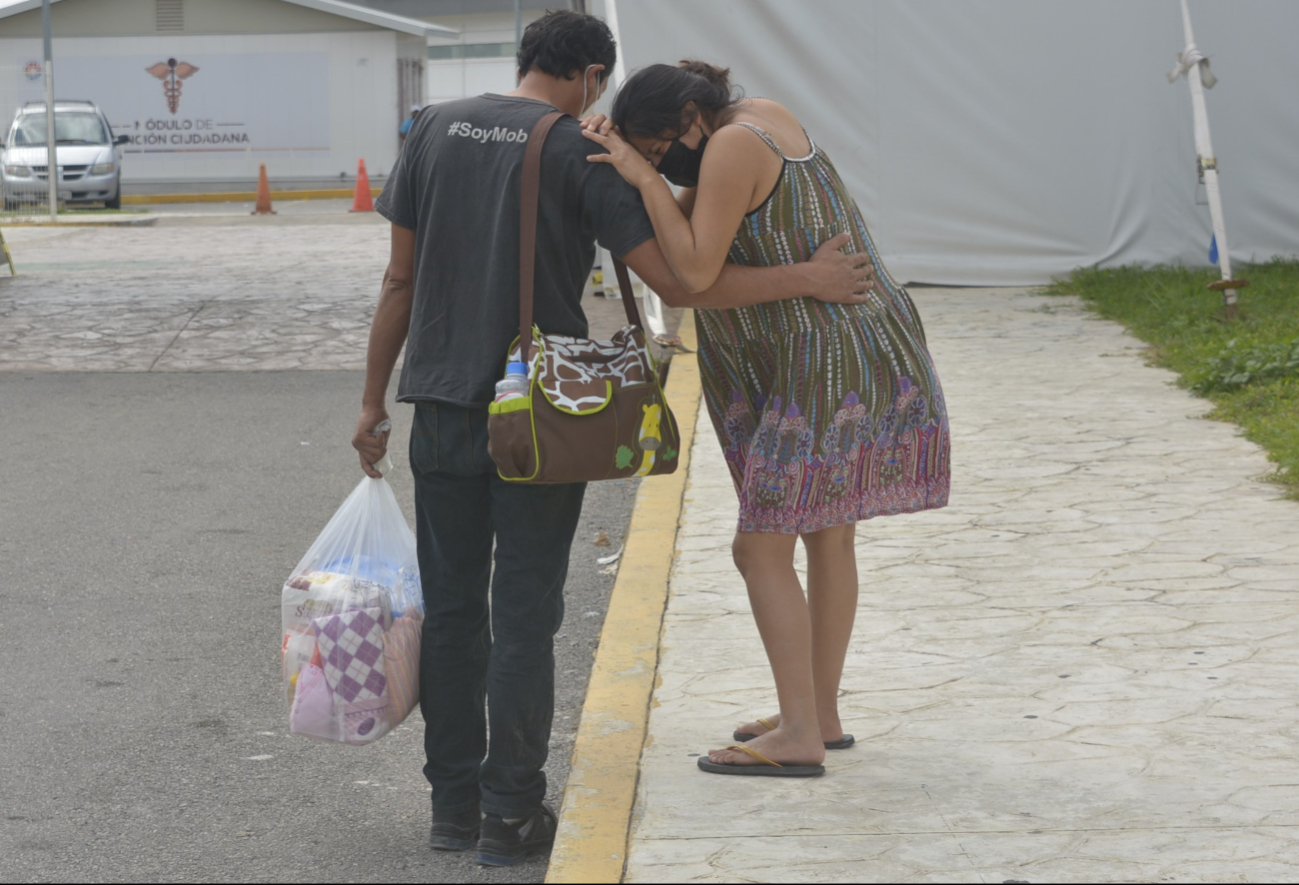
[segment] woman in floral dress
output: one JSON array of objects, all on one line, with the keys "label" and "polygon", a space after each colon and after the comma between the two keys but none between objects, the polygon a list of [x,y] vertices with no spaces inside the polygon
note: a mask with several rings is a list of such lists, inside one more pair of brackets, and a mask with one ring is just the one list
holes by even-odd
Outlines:
[{"label": "woman in floral dress", "polygon": [[[870,298],[858,305],[825,304],[806,297],[737,309],[696,311],[700,363],[707,409],[723,447],[739,499],[739,522],[733,549],[775,677],[780,713],[739,726],[734,745],[699,759],[700,768],[713,773],[808,776],[822,773],[826,750],[851,746],[838,714],[838,689],[857,605],[858,584],[854,547],[856,521],[945,506],[950,482],[949,428],[943,396],[914,303],[884,269],[858,209],[829,160],[786,108],[771,100],[734,98],[726,71],[696,61],[653,66],[635,73],[619,91],[611,120],[588,120],[587,136],[610,150],[589,159],[613,164],[642,196],[666,258],[687,290],[704,291],[716,278],[725,262],[766,266],[808,260],[819,244],[842,231],[851,234],[850,252],[867,251],[874,267]],[[808,552],[808,584],[805,598],[792,560],[798,536]],[[662,177],[685,188],[675,198]]]}]

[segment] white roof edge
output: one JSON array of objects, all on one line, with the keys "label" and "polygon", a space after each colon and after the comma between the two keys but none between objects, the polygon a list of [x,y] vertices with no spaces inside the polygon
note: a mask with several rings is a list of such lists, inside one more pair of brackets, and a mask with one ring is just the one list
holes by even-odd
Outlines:
[{"label": "white roof edge", "polygon": [[[337,0],[282,0],[301,6],[333,14],[385,28],[423,37],[457,37],[461,34],[459,30],[419,20],[380,11]],[[40,5],[39,0],[21,0],[34,7]]]},{"label": "white roof edge", "polygon": [[[42,4],[41,0],[17,0],[0,8],[0,18],[5,18],[40,8]],[[59,2],[59,0],[51,0],[51,3]]]},{"label": "white roof edge", "polygon": [[[286,2],[416,36],[450,38],[460,36],[459,30],[419,20],[380,11],[337,0],[280,0]],[[0,19],[41,8],[41,0],[17,0],[0,7]],[[53,4],[61,0],[50,0]]]}]

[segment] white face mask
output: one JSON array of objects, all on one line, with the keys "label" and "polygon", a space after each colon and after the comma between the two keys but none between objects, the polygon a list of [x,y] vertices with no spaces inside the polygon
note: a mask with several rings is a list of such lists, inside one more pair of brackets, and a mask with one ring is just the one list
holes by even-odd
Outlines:
[{"label": "white face mask", "polygon": [[[584,115],[591,106],[587,104],[588,92],[588,88],[587,83],[589,71],[597,65],[591,64],[583,71],[583,93],[582,108],[579,116]],[[591,105],[595,104],[599,99],[600,95],[599,88],[599,75],[597,72],[596,79],[597,85],[595,98],[591,100]]]}]

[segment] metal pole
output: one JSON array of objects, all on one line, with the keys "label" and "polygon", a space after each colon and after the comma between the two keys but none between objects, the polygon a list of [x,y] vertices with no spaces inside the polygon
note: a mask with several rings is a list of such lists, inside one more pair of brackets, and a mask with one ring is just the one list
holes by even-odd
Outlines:
[{"label": "metal pole", "polygon": [[605,16],[606,22],[613,36],[618,49],[613,72],[608,72],[612,77],[611,87],[620,87],[626,76],[626,68],[621,43],[621,36],[618,15],[618,8],[616,0],[606,0],[605,7]]},{"label": "metal pole", "polygon": [[515,43],[516,53],[520,47],[522,34],[522,0],[514,0]]},{"label": "metal pole", "polygon": [[[658,344],[665,346],[681,343],[678,337],[668,335],[664,319],[664,305],[658,294],[647,284],[641,281],[644,287],[643,298],[645,309],[645,318],[651,335]],[[618,12],[619,6],[617,0],[605,0],[605,20],[615,40],[618,50],[613,70],[609,72],[610,80],[610,90],[621,87],[626,78],[625,54],[622,47]],[[609,278],[608,273],[612,265],[612,261],[602,264],[607,287]]]},{"label": "metal pole", "polygon": [[[1198,162],[1204,181],[1210,209],[1211,223],[1218,250],[1220,268],[1223,280],[1233,279],[1215,156],[1212,148],[1208,117],[1199,63],[1191,65],[1186,74],[1192,99],[1195,137]],[[1181,0],[1181,5],[1187,54],[1197,50],[1194,38],[1187,0]],[[1228,318],[1234,318],[1237,307],[1237,293],[1235,289],[1225,289],[1224,302]]]},{"label": "metal pole", "polygon": [[42,20],[44,40],[44,66],[45,94],[47,117],[47,172],[49,209],[51,221],[57,221],[57,204],[58,174],[53,75],[53,64],[51,16],[51,0],[42,0]]}]

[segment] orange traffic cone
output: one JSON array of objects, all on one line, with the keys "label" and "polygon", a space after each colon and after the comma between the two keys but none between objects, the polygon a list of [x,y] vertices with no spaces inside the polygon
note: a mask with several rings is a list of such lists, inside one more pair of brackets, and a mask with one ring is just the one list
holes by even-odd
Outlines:
[{"label": "orange traffic cone", "polygon": [[250,214],[257,215],[276,214],[271,207],[271,199],[265,162],[261,163],[260,167],[255,209]]},{"label": "orange traffic cone", "polygon": [[375,211],[366,169],[363,157],[359,162],[353,207],[350,212],[368,212]]}]

